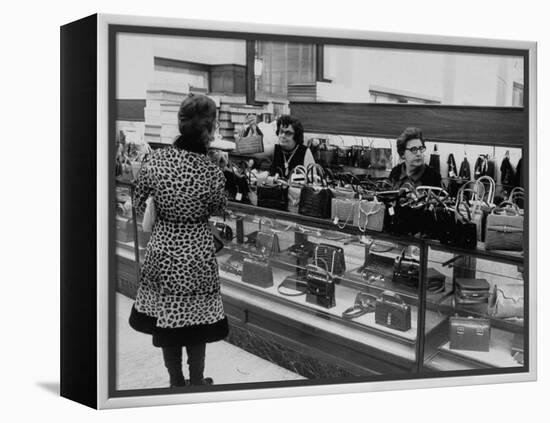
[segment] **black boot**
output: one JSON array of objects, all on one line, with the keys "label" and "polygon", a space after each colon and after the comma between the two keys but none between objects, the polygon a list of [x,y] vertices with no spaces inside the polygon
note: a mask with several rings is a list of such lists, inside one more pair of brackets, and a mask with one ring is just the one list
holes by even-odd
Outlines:
[{"label": "black boot", "polygon": [[213,379],[208,377],[204,378],[203,374],[205,365],[205,344],[196,344],[198,345],[186,346],[187,357],[188,355],[187,363],[189,367],[190,381],[190,385],[194,386],[203,385],[213,385]]},{"label": "black boot", "polygon": [[182,370],[182,347],[163,347],[162,350],[163,354],[164,362],[169,374],[170,383],[170,387],[178,387],[185,386],[186,382]]}]

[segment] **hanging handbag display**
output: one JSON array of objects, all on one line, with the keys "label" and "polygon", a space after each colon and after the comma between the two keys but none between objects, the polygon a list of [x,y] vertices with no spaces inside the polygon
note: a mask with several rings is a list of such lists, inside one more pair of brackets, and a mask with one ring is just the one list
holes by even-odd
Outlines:
[{"label": "hanging handbag display", "polygon": [[264,288],[271,287],[273,286],[273,275],[272,268],[269,262],[266,260],[255,258],[245,257],[243,261],[242,276],[242,281],[250,284]]},{"label": "hanging handbag display", "polygon": [[289,175],[288,182],[288,200],[287,209],[289,212],[298,213],[299,209],[300,197],[302,188],[307,185],[307,173],[306,168],[302,165],[296,165],[291,171]]},{"label": "hanging handbag display", "polygon": [[524,219],[520,214],[519,209],[515,205],[508,202],[503,202],[496,208],[492,212],[487,218],[485,242],[485,250],[492,250],[522,251],[524,247],[523,244],[523,227]]},{"label": "hanging handbag display", "polygon": [[469,305],[486,303],[488,302],[490,286],[487,280],[483,279],[467,278],[455,278],[455,292],[454,296],[456,304],[463,305]]},{"label": "hanging handbag display", "polygon": [[[311,303],[326,308],[331,308],[336,305],[335,298],[335,287],[332,274],[332,268],[329,268],[328,264],[321,259],[316,259],[314,264],[308,264],[306,268],[306,281],[307,285],[306,302]],[[332,262],[334,265],[334,258]]]},{"label": "hanging handbag display", "polygon": [[337,146],[329,144],[328,140],[319,146],[318,157],[319,157],[318,162],[321,166],[329,168],[337,164]]},{"label": "hanging handbag display", "polygon": [[399,295],[391,291],[383,291],[380,297],[376,300],[375,309],[375,322],[389,328],[401,331],[407,331],[411,329],[411,307],[404,302]]},{"label": "hanging handbag display", "polygon": [[517,283],[511,284],[495,285],[492,290],[488,301],[488,315],[495,318],[515,318],[524,319],[524,285]]},{"label": "hanging handbag display", "polygon": [[449,330],[450,348],[454,350],[489,351],[491,326],[488,319],[468,317],[451,316],[449,320]]},{"label": "hanging handbag display", "polygon": [[[303,215],[320,218],[330,218],[331,216],[332,191],[327,186],[327,184],[322,167],[316,164],[312,164],[307,168],[308,181],[308,185],[301,190],[299,208],[299,213]],[[321,181],[321,186],[316,186],[312,185],[315,178],[314,173],[315,169],[318,173],[319,178]]]}]

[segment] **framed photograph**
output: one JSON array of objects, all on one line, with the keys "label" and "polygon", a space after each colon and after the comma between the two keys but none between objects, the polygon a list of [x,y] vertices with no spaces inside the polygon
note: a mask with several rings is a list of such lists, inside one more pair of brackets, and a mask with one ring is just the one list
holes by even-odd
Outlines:
[{"label": "framed photograph", "polygon": [[536,42],[495,40],[125,16],[97,14],[61,27],[61,395],[94,408],[110,408],[505,382],[536,380]]}]

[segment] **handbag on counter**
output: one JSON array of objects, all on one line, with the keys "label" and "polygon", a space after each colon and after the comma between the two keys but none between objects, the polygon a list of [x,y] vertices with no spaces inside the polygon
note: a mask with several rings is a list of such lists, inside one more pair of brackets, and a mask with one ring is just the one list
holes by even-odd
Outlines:
[{"label": "handbag on counter", "polygon": [[455,300],[457,304],[466,305],[479,304],[488,302],[490,286],[487,280],[483,279],[467,278],[456,278],[455,283]]},{"label": "handbag on counter", "polygon": [[317,259],[314,264],[308,264],[306,267],[306,281],[307,285],[306,302],[321,306],[325,308],[331,308],[336,305],[335,298],[335,286],[331,270],[328,270],[328,265],[321,259]]},{"label": "handbag on counter", "polygon": [[265,182],[261,184],[258,184],[256,189],[257,201],[257,205],[261,207],[269,208],[286,211],[288,202],[288,184],[281,182],[267,183]]},{"label": "handbag on counter", "polygon": [[255,258],[245,257],[243,261],[242,277],[242,281],[257,286],[264,288],[271,287],[273,286],[273,275],[272,268],[269,262],[266,260]]},{"label": "handbag on counter", "polygon": [[[322,167],[316,164],[312,164],[307,168],[308,181],[308,185],[301,189],[299,207],[299,213],[303,215],[320,218],[331,218],[331,204],[333,195],[332,191],[328,188],[326,179]],[[319,175],[321,182],[321,186],[314,186],[314,170],[319,171]],[[311,172],[311,180],[309,178]]]},{"label": "handbag on counter", "polygon": [[524,318],[524,288],[523,284],[514,283],[516,284],[495,285],[488,299],[488,313],[491,317],[500,318]]},{"label": "handbag on counter", "polygon": [[450,348],[456,350],[489,351],[491,326],[488,319],[480,318],[467,317],[451,316],[449,320],[449,330]]},{"label": "handbag on counter", "polygon": [[375,309],[375,322],[389,328],[401,331],[407,331],[411,329],[411,307],[405,303],[399,295],[391,291],[383,291],[380,297],[376,300]]},{"label": "handbag on counter", "polygon": [[485,241],[485,250],[492,250],[522,251],[524,247],[523,244],[523,227],[524,220],[517,207],[509,202],[503,202],[496,208],[493,211],[487,218]]},{"label": "handbag on counter", "polygon": [[307,173],[306,168],[302,165],[296,165],[291,171],[288,178],[288,200],[287,209],[289,212],[298,213],[300,200],[301,191],[303,187],[307,184]]},{"label": "handbag on counter", "polygon": [[386,208],[384,204],[380,202],[375,198],[373,201],[365,200],[360,200],[357,207],[357,218],[354,224],[363,232],[370,230],[381,232],[383,229]]}]

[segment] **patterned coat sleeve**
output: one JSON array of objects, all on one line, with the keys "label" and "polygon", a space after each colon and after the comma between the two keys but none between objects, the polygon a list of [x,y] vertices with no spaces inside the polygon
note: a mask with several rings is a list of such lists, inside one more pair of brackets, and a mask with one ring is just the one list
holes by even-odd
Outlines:
[{"label": "patterned coat sleeve", "polygon": [[209,215],[222,215],[227,205],[227,198],[225,190],[225,177],[223,173],[220,168],[216,166],[213,171],[212,176],[211,195],[209,199],[208,210]]},{"label": "patterned coat sleeve", "polygon": [[153,159],[151,159],[142,164],[140,171],[135,181],[134,190],[132,200],[136,210],[136,212],[140,217],[145,211],[147,199],[154,194],[154,180],[152,172],[152,166],[149,165]]}]

